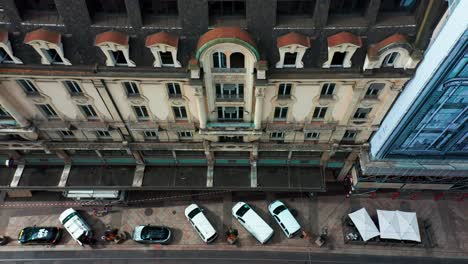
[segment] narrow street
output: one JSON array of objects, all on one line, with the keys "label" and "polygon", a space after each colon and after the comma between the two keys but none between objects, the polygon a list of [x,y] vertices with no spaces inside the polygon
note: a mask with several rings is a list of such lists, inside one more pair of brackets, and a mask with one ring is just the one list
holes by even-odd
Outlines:
[{"label": "narrow street", "polygon": [[442,263],[449,264],[466,263],[466,260],[446,259],[422,257],[393,257],[362,255],[330,254],[331,253],[321,254],[304,252],[300,253],[292,252],[268,252],[236,251],[192,251],[140,250],[136,251],[120,250],[118,251],[100,250],[89,252],[78,251],[30,252],[18,252],[12,253],[0,252],[0,263],[16,263],[20,264],[39,263],[55,263],[59,264],[92,263],[100,264],[105,263],[121,264],[140,263],[144,264],[151,263],[177,264],[194,263],[219,264],[242,263],[299,263],[303,264],[326,263],[349,264],[379,263],[383,264],[400,263],[425,264],[435,264]]}]

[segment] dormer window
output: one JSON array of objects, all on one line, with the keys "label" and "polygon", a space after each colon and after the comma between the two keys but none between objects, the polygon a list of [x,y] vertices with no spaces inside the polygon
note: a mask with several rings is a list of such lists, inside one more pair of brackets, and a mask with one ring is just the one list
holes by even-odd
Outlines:
[{"label": "dormer window", "polygon": [[159,55],[159,56],[161,60],[161,64],[164,66],[172,66],[174,65],[174,61],[171,52],[161,52],[160,50]]},{"label": "dormer window", "polygon": [[277,46],[279,50],[280,59],[276,64],[276,68],[302,68],[304,67],[302,59],[307,49],[310,48],[310,38],[300,34],[292,32],[277,38]]},{"label": "dormer window", "polygon": [[13,55],[13,51],[11,45],[11,44],[8,38],[8,32],[4,31],[0,31],[0,63],[3,63],[8,64],[6,63],[22,64],[22,61]]},{"label": "dormer window", "polygon": [[177,59],[178,37],[177,37],[165,32],[160,32],[155,34],[149,35],[146,39],[145,45],[150,49],[155,59],[153,66],[156,67],[173,67],[177,68],[182,66]]},{"label": "dormer window", "polygon": [[121,66],[136,67],[135,63],[130,59],[129,54],[129,39],[128,35],[119,32],[113,31],[107,31],[96,36],[95,45],[101,49],[106,57],[106,66]]},{"label": "dormer window", "polygon": [[284,62],[283,67],[288,67],[295,68],[296,66],[297,52],[291,53],[293,52],[286,52],[284,58]]},{"label": "dormer window", "polygon": [[389,54],[384,58],[382,65],[385,67],[393,67],[397,58],[398,58],[399,54],[398,52],[393,52]]},{"label": "dormer window", "polygon": [[415,52],[411,44],[407,40],[406,36],[401,34],[395,34],[375,44],[371,45],[368,49],[363,69],[365,70],[383,67],[388,68],[396,68],[411,69],[416,67],[420,60],[420,56]]},{"label": "dormer window", "polygon": [[332,59],[330,67],[343,67],[346,55],[346,52],[335,52]]},{"label": "dormer window", "polygon": [[116,50],[118,51],[111,51],[112,55],[114,59],[115,65],[120,66],[127,66],[128,63],[123,52],[120,50]]},{"label": "dormer window", "polygon": [[71,65],[71,62],[65,58],[63,48],[61,41],[61,36],[59,33],[46,30],[47,29],[40,29],[27,33],[24,40],[24,43],[32,46],[41,57],[41,63],[46,65],[55,64]]},{"label": "dormer window", "polygon": [[0,48],[0,62],[3,63],[14,63],[12,59],[8,54],[3,48]]},{"label": "dormer window", "polygon": [[347,32],[342,32],[331,36],[327,38],[328,48],[328,58],[326,62],[321,66],[324,68],[338,67],[343,68],[350,68],[352,64],[351,59],[357,49],[362,46],[361,38],[351,33]]}]

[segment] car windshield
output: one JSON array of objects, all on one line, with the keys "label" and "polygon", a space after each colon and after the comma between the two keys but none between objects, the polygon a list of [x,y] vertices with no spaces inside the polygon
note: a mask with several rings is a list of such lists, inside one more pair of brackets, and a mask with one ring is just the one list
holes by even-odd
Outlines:
[{"label": "car windshield", "polygon": [[191,219],[201,212],[200,208],[195,208],[195,209],[191,211],[188,215],[189,218]]},{"label": "car windshield", "polygon": [[247,204],[244,204],[236,213],[239,217],[243,217],[245,214],[250,208]]},{"label": "car windshield", "polygon": [[166,228],[158,227],[144,227],[141,233],[141,238],[145,240],[151,240],[166,239],[168,235],[168,231]]},{"label": "car windshield", "polygon": [[273,210],[273,212],[276,216],[277,215],[288,208],[285,207],[287,206],[281,205],[277,207]]}]

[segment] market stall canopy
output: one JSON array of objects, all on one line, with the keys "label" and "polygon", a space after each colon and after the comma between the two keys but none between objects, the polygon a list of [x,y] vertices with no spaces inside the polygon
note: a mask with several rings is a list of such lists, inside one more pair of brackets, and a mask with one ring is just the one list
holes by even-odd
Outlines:
[{"label": "market stall canopy", "polygon": [[398,217],[396,211],[377,210],[378,220],[379,223],[380,237],[386,239],[392,239],[401,240],[400,231],[400,229]]},{"label": "market stall canopy", "polygon": [[352,221],[358,230],[360,234],[364,241],[366,241],[374,237],[379,236],[380,233],[372,219],[370,217],[368,213],[365,208],[361,209],[349,214],[349,216]]},{"label": "market stall canopy", "polygon": [[396,211],[397,218],[398,218],[400,233],[400,239],[403,240],[407,240],[421,242],[421,240],[417,218],[416,213],[412,212],[408,212]]}]

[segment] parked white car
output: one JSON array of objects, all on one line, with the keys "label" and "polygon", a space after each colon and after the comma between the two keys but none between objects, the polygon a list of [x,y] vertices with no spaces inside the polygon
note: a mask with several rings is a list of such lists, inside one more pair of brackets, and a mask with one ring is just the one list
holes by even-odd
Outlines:
[{"label": "parked white car", "polygon": [[73,208],[66,209],[60,216],[59,219],[60,222],[71,236],[76,241],[81,245],[89,243],[93,236],[91,227],[85,221]]},{"label": "parked white car", "polygon": [[244,227],[248,231],[262,244],[266,243],[273,235],[274,231],[249,205],[243,202],[238,202],[232,209],[232,214]]},{"label": "parked white car", "polygon": [[196,204],[192,204],[185,209],[185,215],[190,223],[194,228],[202,240],[206,243],[211,243],[216,239],[218,235],[216,231],[203,212],[203,209]]},{"label": "parked white car", "polygon": [[295,235],[301,231],[301,227],[297,221],[289,210],[282,201],[276,200],[268,206],[268,210],[275,220],[280,226],[283,231],[288,238],[292,238]]}]

